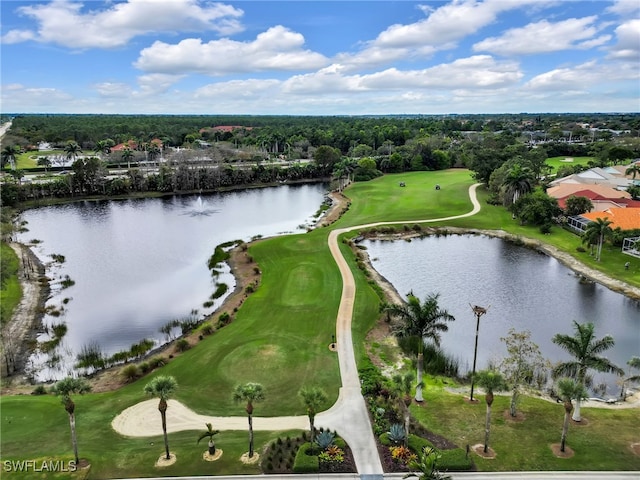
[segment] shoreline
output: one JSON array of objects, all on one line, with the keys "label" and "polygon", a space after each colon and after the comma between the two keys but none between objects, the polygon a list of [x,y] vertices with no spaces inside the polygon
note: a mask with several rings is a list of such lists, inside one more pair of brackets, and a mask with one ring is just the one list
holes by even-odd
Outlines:
[{"label": "shoreline", "polygon": [[640,301],[640,289],[620,280],[615,279],[584,264],[567,253],[541,241],[511,234],[502,230],[488,230],[446,226],[444,227],[428,227],[419,232],[412,231],[389,234],[381,233],[369,234],[362,232],[363,238],[387,241],[393,241],[420,238],[432,235],[483,235],[500,239],[532,249],[554,258],[578,275],[586,279],[600,284],[613,291],[633,300]]},{"label": "shoreline", "polygon": [[38,331],[41,326],[44,315],[45,305],[50,293],[49,281],[46,275],[46,267],[29,246],[23,244],[9,241],[9,245],[18,257],[20,264],[18,276],[22,292],[22,297],[12,316],[11,320],[2,328],[2,339],[8,339],[3,346],[4,351],[0,362],[1,366],[2,378],[14,381],[24,375],[28,359],[32,352],[31,346],[35,343]]},{"label": "shoreline", "polygon": [[[21,266],[19,275],[23,293],[23,297],[11,320],[3,329],[3,336],[10,327],[12,339],[20,338],[19,352],[14,363],[18,366],[10,377],[5,376],[3,371],[3,379],[7,379],[14,383],[31,386],[24,376],[24,368],[31,352],[28,347],[29,343],[35,340],[37,331],[44,315],[44,309],[50,290],[46,275],[46,267],[26,244],[10,243],[20,258]],[[391,241],[404,240],[438,234],[471,235],[484,235],[502,239],[523,245],[555,258],[575,273],[635,300],[640,300],[640,289],[609,277],[583,264],[566,253],[542,242],[514,235],[501,230],[487,230],[453,227],[428,227],[419,232],[411,231],[407,232],[364,234],[365,238]],[[226,311],[233,317],[247,297],[245,289],[250,282],[260,282],[261,273],[254,270],[255,264],[248,260],[248,254],[239,246],[230,251],[230,257],[227,261],[235,281],[235,287],[220,306],[203,321],[215,323],[215,318]],[[335,223],[350,207],[350,199],[340,192],[331,191],[327,195],[333,201],[328,210],[320,217],[312,228],[323,228]],[[388,298],[396,302],[404,300],[393,285],[374,268],[367,252],[359,250],[363,255],[367,269]],[[118,365],[92,375],[90,379],[96,386],[95,391],[106,391],[121,387],[123,382],[113,382],[114,373],[118,374],[123,365]],[[148,356],[171,353],[175,348],[176,339],[153,350]],[[31,265],[23,265],[24,258],[28,258]],[[38,274],[34,276],[34,264]]]}]

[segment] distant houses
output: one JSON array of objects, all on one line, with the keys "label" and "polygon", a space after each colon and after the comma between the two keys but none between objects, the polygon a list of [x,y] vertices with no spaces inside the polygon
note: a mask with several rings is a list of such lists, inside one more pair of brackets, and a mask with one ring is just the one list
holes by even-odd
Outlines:
[{"label": "distant houses", "polygon": [[[554,180],[546,191],[549,196],[556,198],[560,207],[566,209],[568,199],[573,196],[589,198],[593,206],[592,211],[568,217],[567,226],[576,233],[582,234],[589,223],[598,219],[606,219],[611,222],[610,228],[629,232],[640,230],[640,200],[634,200],[626,190],[633,185],[640,185],[640,177],[634,177],[625,173],[629,166],[619,166],[595,168]],[[640,237],[634,237],[635,233],[630,233],[628,238],[624,239],[623,252],[636,256],[640,256],[640,252],[636,246],[640,241]]]}]

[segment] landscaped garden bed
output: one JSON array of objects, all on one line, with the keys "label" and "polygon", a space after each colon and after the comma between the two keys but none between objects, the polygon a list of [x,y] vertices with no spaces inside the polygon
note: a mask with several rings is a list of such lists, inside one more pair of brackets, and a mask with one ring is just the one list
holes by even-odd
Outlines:
[{"label": "landscaped garden bed", "polygon": [[344,440],[332,432],[320,429],[316,434],[312,445],[307,431],[296,437],[280,437],[267,446],[262,458],[261,467],[265,474],[318,473],[356,473],[355,463],[351,450]]}]

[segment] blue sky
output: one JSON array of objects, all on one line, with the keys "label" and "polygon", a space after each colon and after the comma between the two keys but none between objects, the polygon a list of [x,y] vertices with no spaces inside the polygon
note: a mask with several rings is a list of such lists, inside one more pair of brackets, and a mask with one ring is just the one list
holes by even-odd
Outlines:
[{"label": "blue sky", "polygon": [[1,4],[1,112],[39,113],[258,114],[323,115],[560,112],[640,112],[640,0],[587,1],[555,0],[353,1],[243,1],[215,2],[207,0],[48,1],[4,0]]}]

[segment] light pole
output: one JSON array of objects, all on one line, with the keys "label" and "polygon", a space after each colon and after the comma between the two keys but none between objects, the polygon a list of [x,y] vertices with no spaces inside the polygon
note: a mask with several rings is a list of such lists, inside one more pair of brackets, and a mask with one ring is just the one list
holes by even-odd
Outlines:
[{"label": "light pole", "polygon": [[475,340],[474,358],[473,362],[472,377],[470,400],[472,403],[474,400],[473,395],[474,389],[475,377],[476,365],[478,342],[479,327],[480,321],[480,317],[486,313],[487,309],[476,305],[471,307],[475,315],[477,320]]}]

